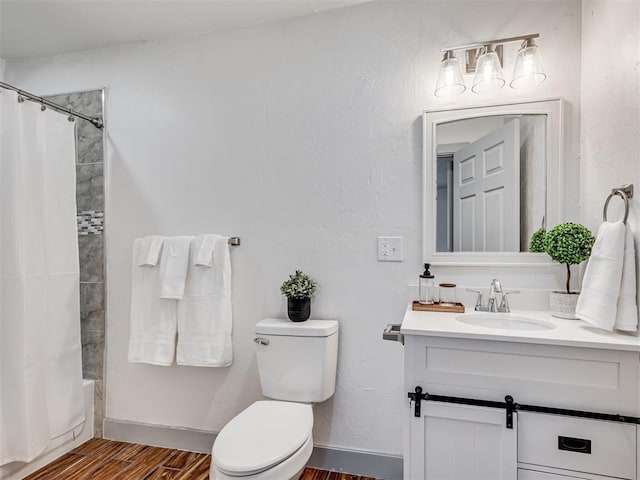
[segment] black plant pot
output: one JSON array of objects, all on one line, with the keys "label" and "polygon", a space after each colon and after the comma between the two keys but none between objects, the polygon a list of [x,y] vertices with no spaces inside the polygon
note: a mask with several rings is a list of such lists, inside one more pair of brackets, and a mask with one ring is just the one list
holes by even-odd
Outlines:
[{"label": "black plant pot", "polygon": [[295,299],[297,298],[288,298],[288,316],[291,321],[296,322],[302,322],[308,320],[310,316],[310,309],[311,299],[309,298]]}]

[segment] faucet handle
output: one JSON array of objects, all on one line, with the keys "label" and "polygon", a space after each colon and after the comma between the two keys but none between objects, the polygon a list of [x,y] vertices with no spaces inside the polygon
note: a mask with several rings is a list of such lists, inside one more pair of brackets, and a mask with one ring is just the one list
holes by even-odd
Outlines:
[{"label": "faucet handle", "polygon": [[468,292],[475,293],[477,294],[476,301],[475,310],[477,311],[481,311],[485,309],[485,308],[483,304],[483,295],[482,291],[478,290],[472,289],[467,288],[466,291]]},{"label": "faucet handle", "polygon": [[513,294],[518,294],[521,292],[518,290],[513,290],[509,291],[506,291],[502,293],[502,298],[500,306],[498,310],[500,312],[508,313],[510,312],[510,308],[508,300],[508,295]]}]

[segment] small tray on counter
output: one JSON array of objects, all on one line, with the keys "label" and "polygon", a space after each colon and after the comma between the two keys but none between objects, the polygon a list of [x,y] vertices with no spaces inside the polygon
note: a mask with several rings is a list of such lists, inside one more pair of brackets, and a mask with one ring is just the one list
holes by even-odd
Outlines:
[{"label": "small tray on counter", "polygon": [[465,308],[463,304],[458,302],[454,305],[441,305],[440,303],[436,303],[428,305],[426,304],[422,304],[417,301],[413,301],[412,306],[412,310],[417,311],[438,312],[461,313],[465,313]]}]

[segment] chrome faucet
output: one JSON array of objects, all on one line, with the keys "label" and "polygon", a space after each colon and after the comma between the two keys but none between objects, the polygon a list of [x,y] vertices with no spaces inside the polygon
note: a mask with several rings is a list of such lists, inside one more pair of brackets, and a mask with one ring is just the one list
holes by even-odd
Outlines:
[{"label": "chrome faucet", "polygon": [[503,290],[501,284],[497,279],[493,279],[490,285],[488,303],[488,311],[493,312],[498,312],[498,309],[496,301],[496,293],[502,294]]},{"label": "chrome faucet", "polygon": [[[493,279],[491,282],[489,290],[488,300],[486,306],[484,303],[483,294],[480,290],[467,289],[468,292],[473,292],[477,294],[475,307],[475,311],[505,313],[510,313],[510,308],[508,300],[508,294],[521,293],[518,291],[504,291],[499,280]],[[498,307],[496,294],[501,294],[501,301]]]}]

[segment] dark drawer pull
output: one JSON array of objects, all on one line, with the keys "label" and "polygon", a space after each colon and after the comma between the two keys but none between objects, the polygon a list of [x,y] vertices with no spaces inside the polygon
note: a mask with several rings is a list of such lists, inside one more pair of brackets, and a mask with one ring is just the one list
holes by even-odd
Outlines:
[{"label": "dark drawer pull", "polygon": [[568,451],[587,454],[591,454],[591,440],[569,437],[562,436],[558,436],[558,449]]}]

